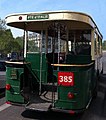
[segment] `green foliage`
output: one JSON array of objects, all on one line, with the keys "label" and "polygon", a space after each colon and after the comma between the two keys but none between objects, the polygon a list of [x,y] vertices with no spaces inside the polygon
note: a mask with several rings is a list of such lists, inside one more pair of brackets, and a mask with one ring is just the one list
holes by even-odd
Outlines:
[{"label": "green foliage", "polygon": [[5,20],[2,20],[0,17],[0,54],[5,55],[6,54],[14,51],[15,52],[20,52],[22,50],[23,46],[23,41],[21,37],[14,38],[10,29],[6,29],[6,27]]},{"label": "green foliage", "polygon": [[9,53],[13,51],[18,52],[22,49],[22,39],[18,37],[18,38],[15,39],[12,34],[11,30],[9,29],[5,29],[7,30],[0,30],[0,53],[5,54]]},{"label": "green foliage", "polygon": [[103,50],[106,50],[106,41],[104,41],[102,45],[103,47],[102,46]]},{"label": "green foliage", "polygon": [[28,51],[31,52],[35,52],[33,51],[39,52],[39,48],[35,45],[35,41],[29,41],[28,44]]},{"label": "green foliage", "polygon": [[15,40],[21,47],[22,49],[23,47],[23,37],[17,37]]},{"label": "green foliage", "polygon": [[2,20],[0,17],[0,30],[5,30],[6,28],[5,20]]}]

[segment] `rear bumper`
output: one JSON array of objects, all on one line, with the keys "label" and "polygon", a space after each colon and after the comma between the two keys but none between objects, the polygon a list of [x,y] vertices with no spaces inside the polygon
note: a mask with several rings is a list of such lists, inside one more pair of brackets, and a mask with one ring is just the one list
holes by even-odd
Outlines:
[{"label": "rear bumper", "polygon": [[91,98],[88,103],[86,107],[81,109],[75,109],[71,110],[67,109],[69,110],[65,109],[55,108],[51,106],[50,109],[51,110],[57,112],[68,113],[72,115],[76,114],[80,114],[84,112],[86,110],[87,110],[90,105],[90,104],[92,100],[92,98]]},{"label": "rear bumper", "polygon": [[56,112],[67,113],[72,115],[79,114],[83,113],[86,109],[74,110],[68,110],[56,108],[52,108],[49,110]]}]

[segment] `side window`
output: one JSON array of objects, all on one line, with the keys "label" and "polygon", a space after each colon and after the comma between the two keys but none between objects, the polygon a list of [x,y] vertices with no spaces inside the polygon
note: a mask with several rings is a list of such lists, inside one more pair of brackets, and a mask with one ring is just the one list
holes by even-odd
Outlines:
[{"label": "side window", "polygon": [[40,50],[40,34],[32,32],[28,32],[28,52],[39,52]]},{"label": "side window", "polygon": [[72,54],[76,54],[77,56],[77,54],[86,55],[90,55],[91,53],[91,43],[90,45],[91,41],[91,30],[70,30],[69,33],[68,49],[68,51],[72,53]]}]

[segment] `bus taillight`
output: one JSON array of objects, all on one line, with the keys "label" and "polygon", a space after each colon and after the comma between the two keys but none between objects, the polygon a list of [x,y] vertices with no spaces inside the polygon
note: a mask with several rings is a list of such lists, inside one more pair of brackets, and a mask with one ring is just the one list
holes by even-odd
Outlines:
[{"label": "bus taillight", "polygon": [[10,84],[6,84],[6,90],[10,90],[11,87]]},{"label": "bus taillight", "polygon": [[11,104],[11,102],[10,101],[6,101],[6,104]]},{"label": "bus taillight", "polygon": [[73,99],[74,98],[74,94],[70,92],[69,92],[67,96],[68,96],[69,99]]}]

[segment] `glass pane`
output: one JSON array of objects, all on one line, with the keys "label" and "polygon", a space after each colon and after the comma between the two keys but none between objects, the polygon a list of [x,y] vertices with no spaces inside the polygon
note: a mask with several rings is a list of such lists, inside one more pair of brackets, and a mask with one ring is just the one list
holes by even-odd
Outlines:
[{"label": "glass pane", "polygon": [[[91,52],[90,53],[91,47],[90,43],[91,41],[91,31],[89,30],[71,30],[70,29],[69,34],[68,48],[69,52],[71,52],[73,54],[90,54]],[[83,52],[86,51],[85,53]]]},{"label": "glass pane", "polygon": [[40,50],[40,34],[32,32],[28,32],[28,52],[39,52]]}]

